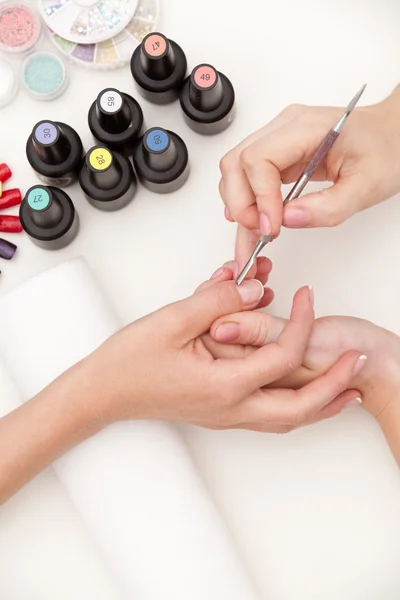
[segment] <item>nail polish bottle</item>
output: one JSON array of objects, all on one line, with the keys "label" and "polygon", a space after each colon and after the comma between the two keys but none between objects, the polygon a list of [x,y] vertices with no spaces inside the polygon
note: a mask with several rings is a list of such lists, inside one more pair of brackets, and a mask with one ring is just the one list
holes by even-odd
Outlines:
[{"label": "nail polish bottle", "polygon": [[178,98],[181,86],[186,75],[187,63],[185,54],[180,46],[160,33],[150,33],[145,37],[140,45],[135,50],[131,59],[131,71],[139,92],[147,100],[156,104],[166,104],[172,102]]},{"label": "nail polish bottle", "polygon": [[132,156],[134,145],[141,133],[143,122],[143,112],[138,102],[129,95],[112,88],[108,88],[100,92],[95,102],[91,105],[88,116],[89,127],[94,137],[109,148],[118,152],[126,156]]},{"label": "nail polish bottle", "polygon": [[114,152],[102,146],[95,146],[88,151],[79,177],[79,183],[88,201],[95,207],[101,210],[108,211],[119,210],[128,204],[133,198],[135,194],[137,186],[136,178],[130,160],[117,152]]},{"label": "nail polish bottle", "polygon": [[79,222],[78,215],[70,198],[64,191],[52,186],[43,186],[37,185],[30,188],[27,192],[20,207],[20,219],[24,230],[36,245],[44,249],[55,250],[63,248],[73,241],[79,231]]},{"label": "nail polish bottle", "polygon": [[209,64],[200,64],[194,68],[190,75],[184,82],[180,95],[180,103],[186,123],[195,131],[204,135],[211,135],[221,132],[227,128],[234,119],[234,106],[235,96],[233,87],[229,79]]},{"label": "nail polish bottle", "polygon": [[29,163],[42,181],[46,184],[61,187],[69,185],[75,182],[78,176],[82,160],[83,149],[81,139],[75,130],[64,123],[48,121],[40,121],[35,125],[32,132],[27,141],[26,152]]},{"label": "nail polish bottle", "polygon": [[175,191],[181,187],[187,180],[189,173],[189,164],[187,147],[181,138],[173,132],[157,127],[147,130],[136,148],[133,157],[134,166],[139,179],[144,187],[154,192],[161,193],[167,193]]}]

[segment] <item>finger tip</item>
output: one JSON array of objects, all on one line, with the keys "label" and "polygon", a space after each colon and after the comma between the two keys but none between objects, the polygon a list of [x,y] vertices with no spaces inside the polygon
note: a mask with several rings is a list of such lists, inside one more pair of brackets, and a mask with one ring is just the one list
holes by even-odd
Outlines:
[{"label": "finger tip", "polygon": [[270,258],[266,257],[262,256],[264,257],[257,257],[257,271],[261,271],[264,273],[268,273],[272,270],[273,264]]},{"label": "finger tip", "polygon": [[259,304],[257,308],[259,309],[268,307],[273,301],[274,299],[274,293],[272,289],[270,288],[265,288],[265,290],[264,295]]}]

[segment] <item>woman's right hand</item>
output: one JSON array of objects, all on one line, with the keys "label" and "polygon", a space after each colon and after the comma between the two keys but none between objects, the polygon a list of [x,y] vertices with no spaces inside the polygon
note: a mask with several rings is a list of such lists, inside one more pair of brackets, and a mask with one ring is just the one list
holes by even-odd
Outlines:
[{"label": "woman's right hand", "polygon": [[[241,269],[249,257],[260,234],[278,236],[282,224],[290,228],[331,227],[339,224],[354,214],[391,197],[400,190],[400,171],[398,167],[400,152],[400,86],[385,100],[379,104],[355,109],[346,123],[342,132],[313,178],[316,181],[331,181],[334,185],[319,192],[310,193],[292,201],[284,207],[280,184],[295,182],[324,137],[343,113],[344,108],[302,106],[294,105],[287,108],[267,125],[247,138],[223,157],[220,164],[221,174],[220,191],[225,207],[225,215],[227,219],[238,223],[236,258]],[[254,276],[253,270],[248,277]]]}]

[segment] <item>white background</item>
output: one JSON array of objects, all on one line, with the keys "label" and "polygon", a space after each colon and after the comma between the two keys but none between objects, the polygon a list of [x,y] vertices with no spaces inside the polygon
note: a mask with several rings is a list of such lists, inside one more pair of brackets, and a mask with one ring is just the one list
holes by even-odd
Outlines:
[{"label": "white background", "polygon": [[[158,196],[140,188],[134,202],[118,214],[101,213],[87,204],[77,186],[69,190],[81,218],[81,230],[75,242],[64,251],[51,253],[38,249],[22,234],[16,240],[20,248],[12,262],[1,261],[0,293],[70,256],[84,255],[125,323],[189,293],[232,255],[235,227],[225,222],[217,188],[219,178],[218,161],[224,153],[251,132],[266,123],[289,103],[345,105],[365,81],[369,83],[361,103],[373,103],[388,94],[400,79],[400,6],[397,0],[301,0],[258,0],[236,5],[228,0],[205,0],[195,3],[182,0],[163,0],[161,30],[184,47],[190,68],[200,62],[210,62],[230,77],[237,92],[237,118],[229,130],[213,139],[199,136],[185,126],[178,103],[161,108],[141,100],[147,126],[161,125],[179,133],[188,144],[192,169],[188,184],[171,196]],[[194,428],[182,429],[216,501],[233,532],[245,562],[265,600],[337,600],[396,600],[400,593],[400,477],[376,423],[359,409],[350,409],[335,420],[281,437],[243,432],[214,433]],[[286,317],[294,291],[303,284],[314,285],[317,315],[346,314],[367,318],[400,333],[398,268],[400,207],[397,197],[332,230],[284,231],[278,241],[267,248],[275,266],[270,282],[277,296],[270,310]],[[88,600],[122,600],[121,592],[53,474],[47,471],[0,509],[0,598],[6,600]],[[26,189],[38,181],[25,159],[25,141],[36,121],[46,118],[67,122],[78,130],[87,149],[93,142],[87,124],[87,110],[101,88],[112,85],[137,97],[129,68],[103,74],[70,67],[70,86],[62,98],[47,104],[33,101],[22,90],[12,105],[0,111],[0,161],[8,161],[15,174],[10,184]],[[17,403],[14,387],[1,369],[0,391],[3,414]]]}]

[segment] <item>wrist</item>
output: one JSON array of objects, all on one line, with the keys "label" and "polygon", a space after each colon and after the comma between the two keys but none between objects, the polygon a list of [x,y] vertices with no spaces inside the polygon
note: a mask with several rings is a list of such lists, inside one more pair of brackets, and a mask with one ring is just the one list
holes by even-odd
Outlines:
[{"label": "wrist", "polygon": [[368,323],[374,330],[368,332],[369,343],[365,347],[365,351],[368,357],[367,363],[354,382],[354,387],[360,390],[363,400],[363,406],[376,420],[379,425],[396,460],[400,467],[400,338],[391,332]]},{"label": "wrist", "polygon": [[381,101],[369,108],[379,116],[379,120],[381,124],[381,135],[384,135],[388,142],[395,148],[392,149],[399,149],[400,145],[400,85],[398,85],[392,92],[391,94]]},{"label": "wrist", "polygon": [[364,407],[379,423],[389,413],[400,417],[400,338],[393,333],[368,322],[367,326],[374,329],[367,332],[368,343],[364,346],[368,359],[366,365],[354,382],[355,386],[362,394]]},{"label": "wrist", "polygon": [[44,389],[34,400],[48,406],[49,414],[54,420],[55,427],[58,422],[63,422],[63,429],[66,445],[70,437],[76,443],[96,433],[106,425],[101,411],[97,410],[96,401],[98,397],[95,386],[95,379],[88,364],[84,359],[66,371]]},{"label": "wrist", "polygon": [[125,347],[122,337],[126,332],[123,330],[108,340],[95,351],[74,367],[83,383],[84,389],[80,391],[80,402],[88,428],[94,431],[98,430],[117,421],[131,419],[150,418],[149,408],[145,403],[141,402],[141,398],[146,396],[146,373],[137,366],[140,361],[140,349],[134,350],[133,340],[130,338],[130,360],[125,363],[121,350]]},{"label": "wrist", "polygon": [[64,403],[68,404],[69,410],[75,412],[75,428],[80,431],[83,437],[90,437],[108,425],[113,420],[109,418],[110,406],[114,401],[105,377],[107,372],[106,368],[100,368],[92,353],[72,367],[53,383],[56,387],[55,392],[59,391]]}]

